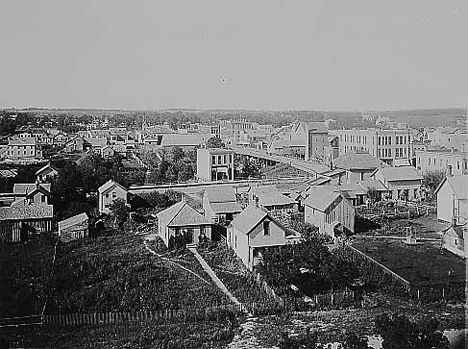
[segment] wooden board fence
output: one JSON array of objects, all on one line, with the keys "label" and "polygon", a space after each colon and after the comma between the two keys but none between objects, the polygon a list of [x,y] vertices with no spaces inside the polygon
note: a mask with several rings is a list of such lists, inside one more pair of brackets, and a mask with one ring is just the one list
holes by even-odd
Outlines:
[{"label": "wooden board fence", "polygon": [[230,312],[237,314],[242,313],[242,306],[233,305],[212,308],[171,309],[154,311],[149,310],[128,312],[111,312],[89,313],[62,314],[48,315],[43,315],[43,324],[56,324],[65,326],[86,325],[102,325],[126,322],[144,322],[162,319],[164,320],[175,319],[183,320],[215,318],[223,314],[223,312]]}]

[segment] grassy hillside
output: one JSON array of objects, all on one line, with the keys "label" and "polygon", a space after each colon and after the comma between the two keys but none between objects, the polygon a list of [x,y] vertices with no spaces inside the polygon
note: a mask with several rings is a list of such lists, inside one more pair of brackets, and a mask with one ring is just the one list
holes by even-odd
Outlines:
[{"label": "grassy hillside", "polygon": [[55,240],[55,237],[51,235],[44,235],[36,237],[24,244],[11,244],[0,241],[0,318],[7,317],[40,314],[43,308],[47,293],[46,286],[51,274]]},{"label": "grassy hillside", "polygon": [[[55,287],[52,293],[47,313],[95,312],[172,309],[190,307],[198,307],[202,308],[226,303],[224,295],[212,284],[208,284],[185,271],[151,254],[145,249],[141,238],[137,236],[118,232],[114,232],[93,240],[63,244],[59,244],[54,278],[53,283]],[[187,268],[196,270],[199,266],[195,259],[191,259],[189,254],[180,257]],[[209,280],[208,276],[204,275],[205,280]]]}]

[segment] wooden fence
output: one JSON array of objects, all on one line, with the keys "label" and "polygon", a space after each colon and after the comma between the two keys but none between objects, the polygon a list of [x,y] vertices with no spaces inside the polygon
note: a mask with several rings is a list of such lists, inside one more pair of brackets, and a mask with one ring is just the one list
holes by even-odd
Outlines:
[{"label": "wooden fence", "polygon": [[61,314],[49,315],[43,315],[43,324],[56,324],[65,326],[86,325],[102,325],[127,322],[143,322],[159,320],[177,320],[181,321],[207,319],[216,319],[229,313],[236,315],[242,313],[242,305],[230,305],[214,308],[198,308],[176,309],[171,309],[154,311],[148,310],[128,312],[110,312],[88,313]]},{"label": "wooden fence", "polygon": [[379,267],[386,273],[390,275],[402,285],[405,289],[409,291],[411,287],[410,282],[396,273],[391,270],[387,267],[377,261],[369,256],[368,256],[362,252],[350,245],[346,246],[357,255],[366,260]]}]

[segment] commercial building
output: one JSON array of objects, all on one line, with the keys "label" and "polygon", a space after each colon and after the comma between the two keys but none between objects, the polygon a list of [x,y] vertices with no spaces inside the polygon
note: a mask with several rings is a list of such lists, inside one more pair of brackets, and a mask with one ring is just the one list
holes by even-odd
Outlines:
[{"label": "commercial building", "polygon": [[211,181],[228,180],[230,181],[234,179],[234,151],[230,149],[220,148],[211,148],[207,149],[197,149],[197,178],[202,181]]},{"label": "commercial building", "polygon": [[460,175],[468,173],[468,152],[463,152],[452,149],[437,149],[432,150],[428,149],[429,150],[415,151],[416,163],[416,168],[420,173],[424,173],[428,171],[444,171],[448,175]]},{"label": "commercial building", "polygon": [[390,130],[380,129],[371,129],[363,130],[353,129],[351,130],[339,130],[333,131],[339,138],[339,154],[342,155],[347,153],[356,151],[365,152],[380,159],[386,163],[393,166],[399,162],[409,162],[411,158],[411,136],[409,130],[402,130],[394,129]]}]

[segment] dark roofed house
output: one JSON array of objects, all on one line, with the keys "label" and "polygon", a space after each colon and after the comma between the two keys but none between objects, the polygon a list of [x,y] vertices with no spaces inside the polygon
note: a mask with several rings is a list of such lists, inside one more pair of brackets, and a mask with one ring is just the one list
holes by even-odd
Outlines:
[{"label": "dark roofed house", "polygon": [[206,238],[211,240],[211,228],[212,222],[192,208],[187,203],[182,201],[162,211],[157,214],[158,220],[158,233],[166,245],[170,248],[177,246],[196,244],[201,240]]},{"label": "dark roofed house", "polygon": [[355,153],[349,152],[340,156],[333,161],[333,165],[337,168],[346,170],[347,176],[347,184],[353,184],[359,181],[366,180],[370,179],[370,176],[376,169],[390,166],[379,159],[367,153]]},{"label": "dark roofed house", "polygon": [[298,211],[298,202],[291,198],[283,194],[279,191],[275,185],[268,185],[264,186],[251,186],[248,191],[249,199],[249,203],[254,204],[256,203],[260,206],[264,208],[271,214],[275,216],[294,213]]},{"label": "dark roofed house", "polygon": [[74,216],[61,221],[58,224],[58,235],[62,241],[66,242],[87,237],[89,236],[89,218],[86,213],[82,213]]},{"label": "dark roofed house", "polygon": [[371,174],[371,178],[375,180],[379,180],[388,190],[392,195],[392,199],[396,200],[400,199],[405,200],[417,200],[421,199],[422,177],[413,166],[403,166],[401,167],[386,167],[377,169]]},{"label": "dark roofed house", "polygon": [[241,212],[241,208],[236,199],[234,188],[228,185],[224,186],[208,187],[205,191],[203,198],[203,206],[205,217],[214,223],[229,224],[235,217],[235,216]]},{"label": "dark roofed house", "polygon": [[297,243],[301,241],[301,235],[285,227],[267,212],[261,208],[254,205],[249,205],[233,220],[230,227],[228,228],[227,241],[228,246],[232,248],[245,265],[245,266],[251,270],[261,262],[263,253],[266,248],[276,246],[280,246]]}]

